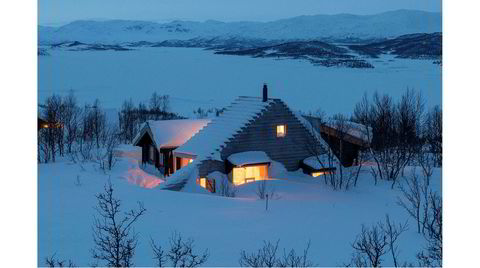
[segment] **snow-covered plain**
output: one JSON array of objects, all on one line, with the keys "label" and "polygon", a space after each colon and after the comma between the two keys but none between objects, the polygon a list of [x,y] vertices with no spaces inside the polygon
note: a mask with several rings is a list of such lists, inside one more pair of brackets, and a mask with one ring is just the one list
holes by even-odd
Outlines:
[{"label": "snow-covered plain", "polygon": [[375,69],[358,69],[314,66],[306,61],[288,59],[282,60],[222,55],[215,55],[212,51],[193,48],[142,48],[132,51],[81,51],[49,50],[50,56],[38,56],[38,98],[40,102],[53,93],[67,94],[72,88],[81,102],[87,101],[91,102],[98,97],[106,108],[119,108],[124,100],[131,98],[135,101],[147,101],[153,92],[170,95],[173,111],[191,117],[195,108],[201,107],[206,108],[213,107],[220,108],[226,106],[238,96],[260,96],[263,82],[269,83],[269,96],[281,98],[294,110],[315,111],[320,108],[329,114],[340,113],[351,113],[355,104],[360,101],[365,91],[371,94],[376,90],[398,98],[408,87],[422,92],[429,106],[442,103],[442,67],[429,60],[396,59],[388,55],[378,59],[369,59]]},{"label": "snow-covered plain", "polygon": [[[228,198],[207,194],[199,194],[144,188],[134,183],[149,187],[148,181],[153,178],[139,169],[133,152],[126,152],[111,172],[107,174],[97,169],[95,164],[84,164],[83,168],[64,159],[56,163],[38,165],[38,264],[43,266],[45,257],[54,253],[59,258],[71,259],[80,266],[92,264],[90,249],[93,245],[91,233],[91,226],[96,203],[95,194],[100,193],[109,177],[114,185],[114,194],[121,199],[123,209],[135,208],[137,200],[143,202],[147,211],[134,227],[139,234],[139,243],[134,261],[138,266],[152,266],[154,262],[149,244],[150,237],[167,246],[169,234],[175,230],[184,236],[194,238],[197,249],[209,248],[210,255],[206,266],[238,266],[240,250],[244,249],[251,252],[261,247],[263,240],[275,241],[280,238],[280,248],[303,250],[308,240],[312,243],[309,256],[317,264],[323,266],[342,265],[350,260],[351,244],[361,229],[361,224],[369,225],[384,219],[387,212],[393,220],[403,222],[409,218],[410,229],[399,238],[400,260],[415,262],[415,255],[424,245],[422,237],[416,233],[414,222],[396,202],[399,191],[390,189],[390,183],[380,182],[376,187],[368,172],[361,175],[358,186],[349,191],[335,191],[324,185],[322,177],[315,179],[300,172],[292,172],[279,175],[277,180],[268,181],[268,187],[275,187],[276,198],[270,201],[269,210],[265,212],[265,203],[257,198],[255,192],[257,186],[253,183],[238,187],[237,198]],[[441,190],[441,170],[436,169],[431,183],[435,189]],[[393,265],[390,256],[386,255],[382,264],[386,266]],[[77,176],[81,184],[76,186]],[[122,146],[127,151],[129,146]]]}]

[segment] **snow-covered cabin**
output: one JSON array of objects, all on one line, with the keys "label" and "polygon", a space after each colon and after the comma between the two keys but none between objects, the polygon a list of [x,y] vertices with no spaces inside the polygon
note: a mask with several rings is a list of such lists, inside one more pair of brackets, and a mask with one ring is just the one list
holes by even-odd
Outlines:
[{"label": "snow-covered cabin", "polygon": [[[372,129],[360,124],[349,121],[330,120],[326,122],[322,122],[320,118],[309,116],[302,116],[313,125],[315,129],[319,129],[322,139],[329,145],[327,145],[339,159],[342,165],[343,166],[348,167],[358,163],[359,152],[369,146],[372,138]],[[340,155],[340,149],[341,148],[342,152]]]},{"label": "snow-covered cabin", "polygon": [[[134,145],[142,147],[142,161],[154,164],[159,169],[163,168],[167,182],[160,187],[168,189],[180,190],[188,183],[195,183],[214,193],[216,188],[214,174],[223,173],[233,185],[239,185],[253,181],[270,179],[269,170],[273,163],[280,163],[288,171],[294,171],[302,169],[312,176],[320,172],[335,172],[335,167],[324,167],[318,168],[314,165],[308,169],[308,163],[312,162],[312,140],[319,148],[314,151],[320,155],[328,150],[329,145],[315,129],[311,120],[291,110],[280,98],[268,98],[268,93],[265,85],[262,97],[253,97],[241,96],[228,106],[221,115],[210,120],[184,120],[150,121],[145,124],[135,139]],[[342,162],[335,158],[336,165]]]},{"label": "snow-covered cabin", "polygon": [[226,175],[231,183],[237,186],[251,181],[269,179],[269,166],[274,162],[280,162],[288,172],[301,169],[302,161],[312,155],[307,140],[319,139],[319,135],[312,132],[313,130],[306,119],[291,110],[280,98],[268,98],[265,87],[263,97],[254,97],[240,96],[219,116],[213,119],[194,136],[173,151],[173,157],[183,162],[189,163],[187,167],[167,178],[166,183],[163,187],[170,189],[180,189],[188,182],[193,181],[211,191],[215,191],[215,181],[208,176],[216,171]]},{"label": "snow-covered cabin", "polygon": [[210,120],[199,120],[182,119],[178,120],[166,120],[156,121],[150,120],[144,123],[133,141],[133,145],[136,146],[142,147],[142,164],[151,164],[161,171],[164,176],[168,176],[178,169],[187,165],[190,160],[173,157],[173,150],[184,144],[187,141],[210,122]]}]

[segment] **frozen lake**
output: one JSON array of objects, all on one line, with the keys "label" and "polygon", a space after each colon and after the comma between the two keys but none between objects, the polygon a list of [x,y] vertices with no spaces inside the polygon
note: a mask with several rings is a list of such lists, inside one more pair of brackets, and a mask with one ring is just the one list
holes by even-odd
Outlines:
[{"label": "frozen lake", "polygon": [[194,108],[222,107],[227,105],[238,95],[260,96],[263,82],[269,83],[269,96],[282,98],[293,110],[314,111],[320,108],[329,114],[341,112],[349,114],[365,92],[372,94],[375,90],[398,97],[408,88],[413,88],[422,92],[429,106],[442,103],[442,67],[429,60],[412,60],[394,59],[389,56],[379,59],[371,59],[375,69],[357,69],[314,66],[309,62],[297,60],[281,60],[222,55],[214,55],[212,51],[192,48],[143,48],[132,51],[77,51],[49,50],[50,56],[38,56],[38,98],[40,102],[53,93],[66,94],[72,88],[80,102],[91,102],[96,98],[100,98],[105,108],[118,108],[124,100],[131,98],[136,102],[147,101],[154,91],[171,96],[173,111],[190,117]]}]

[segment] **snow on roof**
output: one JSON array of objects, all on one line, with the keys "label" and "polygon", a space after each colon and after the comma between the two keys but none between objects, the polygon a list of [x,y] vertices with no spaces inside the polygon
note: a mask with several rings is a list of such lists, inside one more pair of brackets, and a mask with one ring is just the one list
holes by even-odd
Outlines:
[{"label": "snow on roof", "polygon": [[349,121],[341,122],[336,121],[338,120],[330,120],[325,124],[329,127],[336,129],[340,127],[345,129],[347,134],[362,140],[367,143],[371,142],[372,136],[372,128],[370,127],[367,128],[366,126],[361,124]]},{"label": "snow on roof", "polygon": [[324,155],[312,156],[307,158],[303,160],[303,163],[313,169],[318,170],[325,168],[330,168],[338,166],[338,159],[333,155],[332,154],[333,158],[329,161],[327,154],[322,154]]},{"label": "snow on roof", "polygon": [[237,153],[230,155],[227,159],[233,164],[237,166],[241,166],[250,164],[263,163],[269,163],[272,161],[271,160],[265,152],[261,151],[247,151],[245,152]]},{"label": "snow on roof", "polygon": [[194,136],[184,144],[175,150],[175,152],[196,155],[199,161],[209,158],[222,161],[220,154],[221,149],[235,134],[240,132],[243,127],[250,123],[253,119],[261,114],[274,100],[270,99],[265,102],[262,101],[262,98],[256,97],[247,97],[241,96],[236,99],[221,115],[215,118],[204,128],[200,130],[198,134]]},{"label": "snow on roof", "polygon": [[137,135],[134,140],[133,144],[136,144],[143,135],[146,130],[148,129],[157,148],[162,148],[177,147],[182,145],[209,123],[212,120],[206,119],[200,119],[196,120],[190,119],[182,119],[178,120],[162,120],[156,121],[150,120],[146,122],[143,126],[141,131]]}]

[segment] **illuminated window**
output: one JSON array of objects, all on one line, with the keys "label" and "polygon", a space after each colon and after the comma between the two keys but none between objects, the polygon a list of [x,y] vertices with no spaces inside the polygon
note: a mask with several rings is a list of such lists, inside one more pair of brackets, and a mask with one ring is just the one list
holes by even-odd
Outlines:
[{"label": "illuminated window", "polygon": [[322,171],[320,172],[313,172],[311,175],[311,176],[316,177],[323,175],[333,174],[333,172],[329,171]]},{"label": "illuminated window", "polygon": [[197,184],[211,192],[214,193],[216,192],[215,181],[216,180],[204,178],[197,178],[196,181]]},{"label": "illuminated window", "polygon": [[237,167],[233,168],[232,175],[232,180],[234,185],[240,185],[245,183],[252,182],[258,180],[264,180],[268,179],[268,165],[255,165],[257,166]]},{"label": "illuminated window", "polygon": [[187,158],[185,158],[177,157],[177,170],[181,168],[186,166],[194,160]]},{"label": "illuminated window", "polygon": [[276,130],[277,137],[285,137],[286,135],[286,125],[277,125]]},{"label": "illuminated window", "polygon": [[197,180],[197,185],[198,183],[201,187],[206,188],[207,188],[207,184],[206,180],[208,179],[204,178],[200,178],[198,179]]},{"label": "illuminated window", "polygon": [[317,177],[325,174],[325,172],[314,172],[311,174],[313,177]]}]

